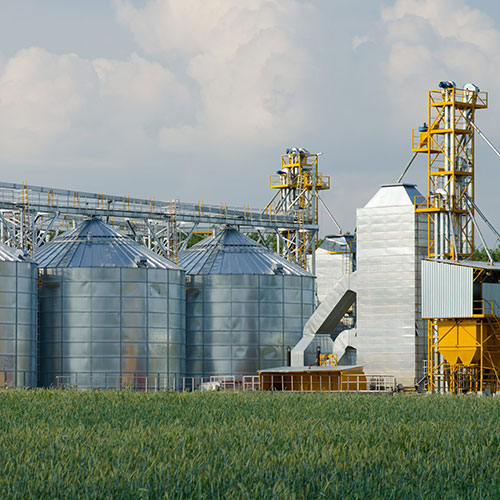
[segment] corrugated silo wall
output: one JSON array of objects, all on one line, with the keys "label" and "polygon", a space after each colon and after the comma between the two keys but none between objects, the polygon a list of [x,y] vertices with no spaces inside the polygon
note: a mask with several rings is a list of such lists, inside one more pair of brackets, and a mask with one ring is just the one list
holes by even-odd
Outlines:
[{"label": "corrugated silo wall", "polygon": [[304,324],[313,312],[314,296],[314,278],[307,276],[255,275],[197,275],[188,277],[186,351],[187,355],[186,368],[188,376],[205,377],[220,375],[249,375],[256,374],[257,370],[281,366],[286,363],[286,346],[293,347],[301,338]]},{"label": "corrugated silo wall", "polygon": [[357,272],[358,278],[357,309],[358,363],[364,366],[366,373],[395,375],[398,383],[410,386],[422,378],[427,346],[427,335],[426,326],[421,318],[421,259],[427,255],[427,224],[425,215],[415,214],[413,205],[364,208],[357,210]]},{"label": "corrugated silo wall", "polygon": [[0,386],[5,387],[36,387],[36,362],[37,348],[36,344],[37,328],[37,268],[35,264],[27,262],[0,261]]},{"label": "corrugated silo wall", "polygon": [[57,385],[61,379],[82,386],[117,388],[134,384],[138,377],[148,377],[153,384],[155,377],[162,381],[184,376],[185,364],[185,275],[180,270],[99,267],[95,268],[47,268],[42,270],[40,292],[40,381],[43,386]]}]

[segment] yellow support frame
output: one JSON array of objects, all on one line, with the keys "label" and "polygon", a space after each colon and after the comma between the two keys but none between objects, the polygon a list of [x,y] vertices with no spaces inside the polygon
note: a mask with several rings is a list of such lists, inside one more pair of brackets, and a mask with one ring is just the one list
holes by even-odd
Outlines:
[{"label": "yellow support frame", "polygon": [[[469,90],[452,88],[448,89],[431,90],[428,94],[428,129],[423,131],[412,131],[412,151],[416,153],[426,153],[428,158],[428,196],[416,198],[416,211],[428,215],[428,258],[439,257],[454,260],[470,258],[474,251],[474,238],[473,221],[467,205],[466,196],[474,200],[475,171],[474,166],[474,128],[475,110],[488,108],[488,94],[484,92],[473,92]],[[449,225],[449,230],[443,239],[445,251],[437,252],[435,235],[438,218],[437,214],[443,214],[440,220]],[[444,196],[443,192],[449,193],[449,198]]]},{"label": "yellow support frame", "polygon": [[288,215],[294,217],[300,226],[298,230],[285,230],[279,231],[283,253],[289,260],[297,263],[304,268],[307,268],[307,255],[315,250],[318,237],[317,231],[306,230],[305,225],[318,225],[318,203],[317,196],[320,191],[330,189],[330,177],[324,175],[318,171],[318,154],[302,152],[294,152],[281,155],[281,168],[278,173],[270,176],[269,181],[269,188],[279,190],[264,211],[280,215]]},{"label": "yellow support frame", "polygon": [[[427,243],[428,257],[458,261],[472,258],[474,251],[474,210],[467,199],[474,201],[475,181],[475,164],[474,123],[476,110],[488,108],[488,93],[467,89],[445,88],[429,91],[427,125],[417,131],[412,131],[412,152],[426,154],[428,166],[428,195],[415,199],[415,211],[427,215],[428,239]],[[428,388],[429,392],[481,392],[487,389],[497,391],[500,387],[500,319],[492,307],[483,302],[474,304],[474,314],[472,318],[456,318],[428,319],[427,358]],[[485,277],[483,269],[475,268],[474,273],[474,282],[481,283]]]}]

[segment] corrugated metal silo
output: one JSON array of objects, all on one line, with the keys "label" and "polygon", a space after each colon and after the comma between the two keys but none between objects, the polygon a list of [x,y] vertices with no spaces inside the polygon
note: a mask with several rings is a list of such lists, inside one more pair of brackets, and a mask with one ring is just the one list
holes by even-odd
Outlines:
[{"label": "corrugated metal silo", "polygon": [[35,263],[26,258],[21,251],[15,251],[3,245],[0,245],[0,387],[35,387],[37,382],[36,369],[37,341],[37,267]]},{"label": "corrugated metal silo", "polygon": [[36,255],[41,275],[40,298],[40,376],[42,385],[49,386],[63,382],[85,387],[103,387],[144,386],[146,376],[150,386],[170,387],[184,375],[185,363],[185,273],[173,263],[154,253],[97,219],[91,219],[40,248]]},{"label": "corrugated metal silo", "polygon": [[186,371],[189,376],[237,375],[254,374],[260,369],[286,365],[286,347],[292,348],[301,338],[303,326],[313,312],[314,298],[314,277],[303,269],[291,263],[234,229],[228,228],[187,250],[181,256],[179,264],[188,274],[186,353]]}]

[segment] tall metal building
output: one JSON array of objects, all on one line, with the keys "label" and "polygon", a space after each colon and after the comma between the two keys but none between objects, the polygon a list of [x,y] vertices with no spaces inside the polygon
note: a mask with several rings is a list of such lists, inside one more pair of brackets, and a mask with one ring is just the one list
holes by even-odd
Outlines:
[{"label": "tall metal building", "polygon": [[357,358],[357,362],[365,367],[366,373],[394,375],[404,386],[410,386],[422,379],[426,352],[426,330],[421,319],[420,274],[421,259],[426,256],[427,230],[425,216],[415,213],[415,197],[421,195],[414,185],[407,184],[383,185],[373,198],[362,208],[357,210]]},{"label": "tall metal building", "polygon": [[81,387],[102,387],[117,388],[131,386],[138,388],[149,386],[174,387],[174,379],[184,376],[185,362],[185,273],[173,263],[149,250],[97,219],[90,219],[39,249],[35,255],[40,267],[40,381],[43,386],[57,385],[61,383],[75,384]]},{"label": "tall metal building", "polygon": [[259,369],[286,365],[287,347],[292,348],[301,337],[304,324],[313,312],[314,300],[314,277],[305,270],[274,253],[233,228],[227,228],[182,253],[179,263],[186,270],[188,283],[187,302],[187,374],[191,376],[240,375],[256,374]]},{"label": "tall metal building", "polygon": [[37,266],[20,251],[16,251],[0,244],[0,385],[4,387],[35,387],[37,382],[36,372],[37,338]]}]

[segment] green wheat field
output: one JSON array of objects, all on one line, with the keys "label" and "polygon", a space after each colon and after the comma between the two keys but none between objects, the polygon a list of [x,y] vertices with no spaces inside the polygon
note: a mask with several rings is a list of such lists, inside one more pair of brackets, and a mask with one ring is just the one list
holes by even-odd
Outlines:
[{"label": "green wheat field", "polygon": [[8,390],[0,392],[0,499],[49,499],[139,499],[154,498],[177,499],[310,499],[323,498],[362,499],[415,499],[500,498],[500,398],[460,396],[234,393],[183,393],[83,392],[48,390]]}]

